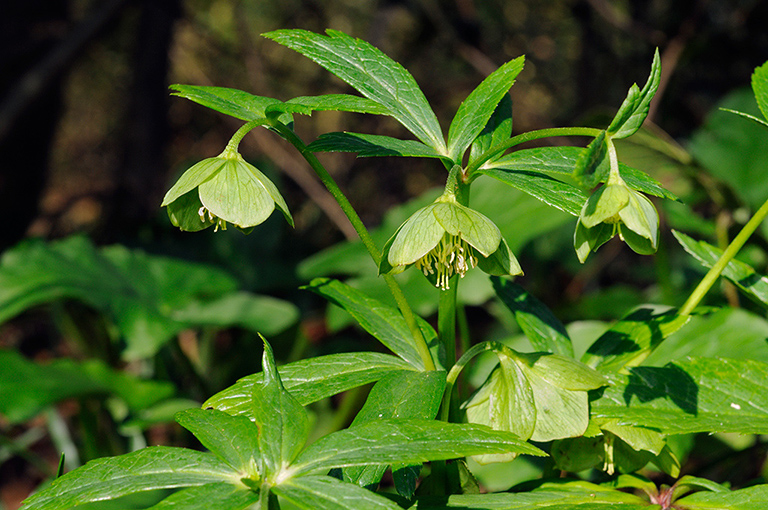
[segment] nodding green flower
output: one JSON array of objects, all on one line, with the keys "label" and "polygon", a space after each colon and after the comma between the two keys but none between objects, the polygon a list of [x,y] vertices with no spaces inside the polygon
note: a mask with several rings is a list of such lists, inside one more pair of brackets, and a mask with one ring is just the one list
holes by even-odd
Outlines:
[{"label": "nodding green flower", "polygon": [[635,252],[645,255],[655,253],[658,245],[658,214],[654,206],[648,198],[627,186],[621,178],[617,176],[609,179],[607,183],[592,194],[581,210],[574,235],[574,244],[579,260],[583,263],[591,251],[596,251],[599,247],[617,234]]},{"label": "nodding green flower", "polygon": [[226,230],[227,223],[231,223],[237,227],[245,231],[265,221],[276,207],[282,212],[288,222],[293,226],[293,221],[285,202],[274,184],[257,168],[245,161],[233,146],[229,145],[219,156],[203,160],[187,170],[167,193],[161,206],[167,206],[170,219],[174,225],[185,231],[199,231],[214,225],[216,230]]},{"label": "nodding green flower", "polygon": [[385,245],[379,269],[380,274],[398,274],[413,264],[436,286],[444,290],[449,289],[449,280],[455,275],[463,277],[470,268],[479,267],[486,273],[499,276],[522,274],[521,268],[495,224],[479,212],[459,204],[453,194],[445,193],[431,204],[417,211],[403,223]]}]

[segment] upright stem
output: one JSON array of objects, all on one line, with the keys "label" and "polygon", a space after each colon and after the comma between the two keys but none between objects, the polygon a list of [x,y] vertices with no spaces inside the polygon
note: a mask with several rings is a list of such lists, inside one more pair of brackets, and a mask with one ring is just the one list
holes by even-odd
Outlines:
[{"label": "upright stem", "polygon": [[450,277],[448,289],[439,291],[438,318],[438,335],[441,342],[445,348],[447,367],[448,368],[454,364],[456,360],[456,313],[457,289],[459,282],[458,274]]},{"label": "upright stem", "polygon": [[[378,267],[381,258],[381,254],[362,221],[349,201],[333,178],[324,167],[317,158],[294,132],[282,123],[275,121],[270,125],[275,129],[287,140],[292,143],[310,165],[344,212],[375,263]],[[415,344],[426,370],[435,370],[435,365],[425,340],[417,323],[416,318],[400,287],[391,275],[382,275],[390,290],[406,322],[413,337]]]},{"label": "upright stem", "polygon": [[699,284],[694,290],[679,311],[680,315],[689,315],[701,301],[728,264],[743,246],[751,235],[768,215],[768,202],[767,200],[747,223],[726,249],[720,258],[707,273]]}]

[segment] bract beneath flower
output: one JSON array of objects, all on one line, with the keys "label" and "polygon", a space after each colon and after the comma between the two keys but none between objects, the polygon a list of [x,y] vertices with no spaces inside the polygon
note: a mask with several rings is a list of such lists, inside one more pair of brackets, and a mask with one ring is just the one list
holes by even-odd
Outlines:
[{"label": "bract beneath flower", "polygon": [[515,275],[523,272],[495,224],[481,213],[457,203],[453,195],[445,194],[433,203],[417,211],[403,224],[385,245],[379,269],[380,274],[394,274],[402,272],[410,265],[414,265],[435,285],[444,290],[449,289],[449,280],[455,275],[464,276],[469,269],[479,266],[486,273],[496,275]]},{"label": "bract beneath flower", "polygon": [[596,251],[599,247],[617,234],[625,242],[636,252],[642,254],[653,254],[658,248],[658,213],[648,198],[627,186],[620,178],[617,182],[606,184],[594,192],[583,206],[574,235],[574,244],[579,260],[583,263],[591,252]]},{"label": "bract beneath flower", "polygon": [[162,206],[168,206],[168,213],[172,223],[183,230],[190,231],[198,231],[214,225],[224,231],[229,222],[241,229],[246,230],[265,221],[276,207],[282,212],[288,222],[293,226],[293,221],[286,204],[276,187],[262,172],[244,160],[238,152],[228,147],[223,153],[216,157],[203,160],[187,170],[165,196]]}]

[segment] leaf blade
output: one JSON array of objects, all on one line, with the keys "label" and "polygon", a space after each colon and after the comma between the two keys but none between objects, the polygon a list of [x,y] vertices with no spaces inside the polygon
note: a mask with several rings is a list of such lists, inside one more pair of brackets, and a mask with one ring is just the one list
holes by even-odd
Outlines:
[{"label": "leaf blade", "polygon": [[384,106],[392,117],[396,119],[420,140],[440,153],[445,154],[446,150],[439,124],[435,115],[412,75],[401,66],[372,45],[359,39],[355,39],[339,31],[327,30],[325,36],[304,30],[276,30],[263,35],[268,38],[298,52],[314,61],[356,89],[364,96]]},{"label": "leaf blade", "polygon": [[485,127],[500,101],[513,85],[518,74],[522,71],[525,57],[521,56],[502,65],[482,81],[461,104],[449,128],[448,139],[448,152],[450,159],[459,165],[464,152]]}]

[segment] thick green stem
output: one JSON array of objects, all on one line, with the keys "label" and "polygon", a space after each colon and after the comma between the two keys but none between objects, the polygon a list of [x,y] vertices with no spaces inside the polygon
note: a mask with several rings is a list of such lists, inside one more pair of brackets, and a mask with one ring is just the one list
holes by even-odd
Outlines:
[{"label": "thick green stem", "polygon": [[768,214],[768,201],[766,201],[743,228],[726,249],[720,258],[707,273],[699,284],[694,290],[678,312],[682,315],[687,315],[691,313],[701,301],[728,264],[731,261],[762,222]]},{"label": "thick green stem", "polygon": [[489,159],[502,153],[508,149],[517,145],[538,139],[560,136],[578,136],[595,137],[602,133],[600,129],[580,127],[572,127],[570,128],[552,128],[539,130],[523,133],[513,137],[506,141],[487,150],[477,158],[476,162],[466,168],[465,174],[472,178],[472,174],[483,164]]},{"label": "thick green stem", "polygon": [[449,281],[449,288],[439,291],[438,318],[438,336],[445,349],[447,368],[453,365],[456,359],[456,305],[457,299],[458,275],[453,275]]},{"label": "thick green stem", "polygon": [[[280,122],[275,121],[270,125],[277,131],[298,150],[318,176],[344,212],[375,263],[378,267],[381,258],[381,254],[362,221],[349,201],[333,178],[316,157],[293,131]],[[382,275],[390,290],[406,322],[413,337],[415,345],[426,370],[435,370],[435,365],[425,340],[417,323],[416,318],[400,287],[391,275]]]}]

